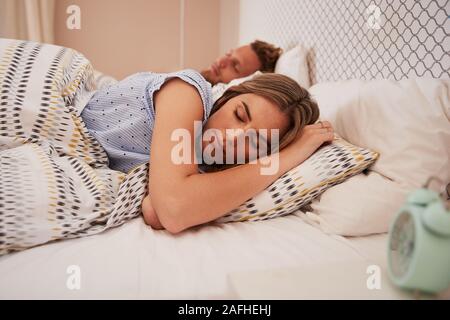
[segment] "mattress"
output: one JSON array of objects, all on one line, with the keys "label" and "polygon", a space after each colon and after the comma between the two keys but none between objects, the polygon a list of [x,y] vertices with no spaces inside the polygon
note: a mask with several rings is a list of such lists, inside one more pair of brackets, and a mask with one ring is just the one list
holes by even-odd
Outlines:
[{"label": "mattress", "polygon": [[[141,218],[137,218],[121,226],[97,235],[76,239],[59,241],[1,257],[0,262],[0,299],[230,299],[234,298],[228,279],[231,273],[289,267],[305,267],[330,263],[377,261],[384,259],[387,235],[383,234],[356,238],[347,238],[327,234],[304,221],[299,211],[292,215],[265,221],[240,223],[212,224],[201,226],[173,235],[165,231],[156,231],[145,225]],[[78,273],[79,287],[74,289],[67,283],[73,274],[74,265]]]}]

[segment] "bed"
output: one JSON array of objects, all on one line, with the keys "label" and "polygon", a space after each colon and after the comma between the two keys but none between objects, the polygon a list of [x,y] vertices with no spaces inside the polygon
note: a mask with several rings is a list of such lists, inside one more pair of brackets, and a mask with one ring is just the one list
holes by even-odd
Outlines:
[{"label": "bed", "polygon": [[[385,266],[388,223],[408,188],[399,189],[396,201],[389,208],[384,202],[370,199],[377,202],[376,208],[390,211],[382,217],[358,217],[353,222],[375,227],[366,229],[345,225],[346,217],[337,222],[334,218],[346,210],[345,206],[350,204],[351,192],[335,186],[324,193],[322,202],[315,202],[310,212],[299,210],[290,215],[264,221],[237,223],[213,224],[197,227],[176,235],[154,230],[144,224],[142,217],[135,215],[125,223],[110,222],[114,227],[104,231],[100,230],[81,238],[58,241],[0,257],[0,299],[238,299],[230,278],[236,273],[292,267],[308,267],[354,263]],[[241,28],[242,42],[256,36],[281,45],[286,51],[299,43],[312,49],[305,55],[310,84],[325,83],[323,87],[312,90],[318,97],[334,83],[343,81],[334,90],[336,95],[343,89],[352,92],[348,79],[374,80],[384,78],[395,81],[412,77],[428,77],[444,79],[444,86],[450,87],[448,82],[450,66],[448,42],[448,31],[443,39],[432,37],[432,31],[442,31],[444,27],[434,27],[433,21],[439,20],[445,12],[444,5],[438,1],[429,1],[421,8],[412,0],[401,4],[399,8],[384,2],[380,4],[382,21],[390,20],[396,11],[399,17],[377,28],[367,28],[365,17],[370,1],[353,2],[277,1],[273,0],[255,1],[246,0],[241,3],[241,19],[247,21]],[[333,112],[334,99],[325,95],[324,104],[328,107],[326,114],[338,121]],[[337,10],[349,19],[324,19],[323,15],[331,15]],[[340,192],[348,193],[342,203],[333,202]],[[102,86],[114,82],[97,73],[97,80],[102,79]],[[399,171],[397,178],[403,183],[410,183]],[[380,165],[379,176],[375,179],[384,179],[385,170]],[[409,17],[420,17],[420,25],[413,24]],[[366,144],[365,140],[353,135],[356,144]],[[253,20],[246,19],[250,14],[255,17],[254,8],[260,11]],[[322,211],[320,219],[313,211]],[[352,181],[358,185],[359,176]],[[418,52],[411,57],[411,49]],[[412,39],[407,39],[412,29]],[[385,35],[395,34],[394,39]],[[259,21],[265,21],[263,29]],[[408,184],[409,189],[417,181]]]},{"label": "bed", "polygon": [[[368,265],[383,261],[387,235],[376,235],[368,237],[349,239],[338,236],[330,236],[306,223],[296,214],[267,221],[247,223],[236,223],[198,228],[175,236],[159,231],[153,230],[138,218],[118,228],[93,236],[50,244],[1,258],[0,265],[0,298],[7,299],[154,299],[236,299],[227,277],[234,272],[286,267],[309,266],[317,264],[353,261],[367,262]],[[72,265],[79,266],[81,277],[80,290],[68,290],[67,283]]]}]

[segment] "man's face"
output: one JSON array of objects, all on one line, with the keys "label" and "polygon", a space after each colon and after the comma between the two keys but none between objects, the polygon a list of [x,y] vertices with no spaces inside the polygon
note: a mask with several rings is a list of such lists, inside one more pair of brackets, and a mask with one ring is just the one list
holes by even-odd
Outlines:
[{"label": "man's face", "polygon": [[232,80],[250,75],[260,69],[261,65],[257,55],[253,50],[250,45],[245,45],[231,50],[223,56],[218,58],[215,62],[211,64],[210,68],[203,71],[200,73],[213,85],[219,83],[228,83]]}]

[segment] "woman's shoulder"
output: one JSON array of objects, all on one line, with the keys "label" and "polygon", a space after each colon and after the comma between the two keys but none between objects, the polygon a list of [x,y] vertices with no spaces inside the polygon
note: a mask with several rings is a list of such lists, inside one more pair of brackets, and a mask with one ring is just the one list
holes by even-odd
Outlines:
[{"label": "woman's shoulder", "polygon": [[169,73],[167,74],[170,75],[184,75],[193,79],[194,79],[199,82],[204,83],[210,86],[210,83],[203,77],[199,71],[192,69],[186,68],[188,69],[183,69],[181,70]]},{"label": "woman's shoulder", "polygon": [[169,73],[166,74],[166,77],[170,78],[174,77],[178,77],[196,86],[200,86],[205,92],[206,93],[210,93],[211,89],[211,85],[198,71],[191,69],[184,69],[182,70]]},{"label": "woman's shoulder", "polygon": [[171,78],[176,77],[180,78],[185,81],[190,82],[207,90],[211,90],[211,84],[202,76],[200,72],[192,69],[182,69],[182,70],[170,72],[163,73],[159,72],[139,72],[128,76],[120,81],[119,83],[138,81],[148,82],[149,81],[153,82],[158,83],[158,80],[164,82]]},{"label": "woman's shoulder", "polygon": [[183,70],[162,74],[160,81],[156,81],[154,84],[154,89],[157,90],[169,79],[178,78],[193,86],[197,90],[200,95],[204,107],[205,115],[205,119],[208,119],[213,104],[213,100],[211,84],[197,71],[192,69],[183,69]]},{"label": "woman's shoulder", "polygon": [[194,87],[201,97],[204,109],[205,121],[208,117],[212,108],[213,102],[212,88],[210,83],[197,71],[192,69],[183,69],[178,71],[164,73],[150,72],[139,72],[131,75],[125,78],[116,84],[118,90],[125,88],[134,91],[140,88],[146,91],[149,97],[149,103],[153,104],[153,94],[161,89],[162,87],[169,79],[178,78]]}]

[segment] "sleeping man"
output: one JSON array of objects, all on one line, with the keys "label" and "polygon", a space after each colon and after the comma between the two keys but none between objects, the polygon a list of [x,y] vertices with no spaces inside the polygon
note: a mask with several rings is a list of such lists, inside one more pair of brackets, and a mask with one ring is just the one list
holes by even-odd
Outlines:
[{"label": "sleeping man", "polygon": [[266,72],[274,72],[275,64],[282,52],[282,49],[263,41],[257,40],[249,44],[233,49],[213,62],[208,69],[201,71],[201,75],[212,85],[219,83],[228,83],[232,80],[238,78],[242,78],[250,75],[257,71]]}]

